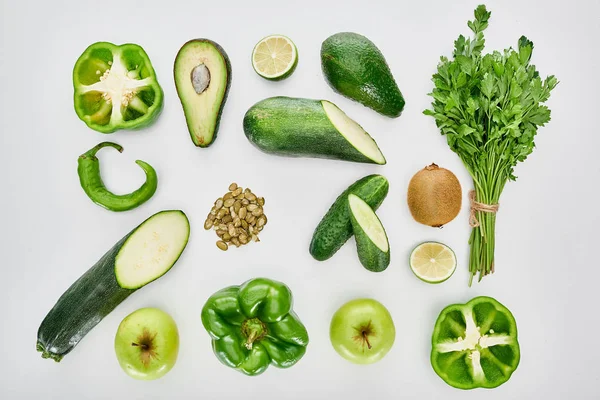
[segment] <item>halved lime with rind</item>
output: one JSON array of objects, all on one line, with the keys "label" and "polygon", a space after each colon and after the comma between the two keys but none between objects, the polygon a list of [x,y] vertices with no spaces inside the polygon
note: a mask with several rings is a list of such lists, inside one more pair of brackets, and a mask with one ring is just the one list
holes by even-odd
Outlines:
[{"label": "halved lime with rind", "polygon": [[414,274],[420,279],[428,283],[440,283],[450,278],[456,269],[457,261],[454,252],[447,246],[441,243],[435,242],[425,242],[420,244],[411,252],[410,259],[410,267]]},{"label": "halved lime with rind", "polygon": [[259,41],[255,46],[252,53],[252,65],[257,74],[266,79],[271,80],[281,80],[286,78],[292,74],[296,67],[298,62],[298,54],[296,46],[288,37],[281,35],[270,35]]}]

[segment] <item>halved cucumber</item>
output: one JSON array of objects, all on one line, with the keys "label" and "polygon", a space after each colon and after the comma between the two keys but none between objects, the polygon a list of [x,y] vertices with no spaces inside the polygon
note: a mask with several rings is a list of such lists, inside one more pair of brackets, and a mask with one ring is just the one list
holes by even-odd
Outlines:
[{"label": "halved cucumber", "polygon": [[371,207],[364,200],[353,194],[348,195],[348,201],[353,230],[355,237],[359,259],[362,265],[367,269],[374,272],[380,272],[384,270],[389,266],[390,260],[390,251],[388,239],[384,228],[381,222]]},{"label": "halved cucumber", "polygon": [[386,160],[372,137],[359,125],[333,104],[327,101],[285,97],[272,97],[261,101],[250,108],[245,115],[243,124],[245,133],[248,140],[263,152],[282,156],[324,158],[384,165]]},{"label": "halved cucumber", "polygon": [[309,249],[311,255],[318,261],[323,261],[332,257],[346,242],[352,236],[353,231],[347,197],[350,194],[354,194],[366,201],[371,208],[375,210],[379,207],[387,195],[389,190],[389,182],[383,175],[369,175],[355,182],[340,194],[324,216],[316,228],[313,234]]},{"label": "halved cucumber", "polygon": [[40,325],[37,340],[37,350],[41,352],[43,358],[51,358],[58,362],[76,346],[85,335],[126,298],[140,288],[165,274],[176,262],[186,246],[189,235],[189,222],[183,211],[162,211],[150,217],[118,242],[91,268],[76,281],[59,299]]}]

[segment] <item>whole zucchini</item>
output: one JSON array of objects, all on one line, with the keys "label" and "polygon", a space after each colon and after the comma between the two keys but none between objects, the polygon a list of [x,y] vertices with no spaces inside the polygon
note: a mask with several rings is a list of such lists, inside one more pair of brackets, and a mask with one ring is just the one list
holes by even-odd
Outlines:
[{"label": "whole zucchini", "polygon": [[189,236],[189,222],[183,211],[163,211],[153,215],[120,240],[61,296],[40,325],[37,337],[37,350],[42,353],[42,358],[51,358],[58,362],[75,347],[85,335],[126,298],[138,289],[163,275],[174,265],[186,246]]}]

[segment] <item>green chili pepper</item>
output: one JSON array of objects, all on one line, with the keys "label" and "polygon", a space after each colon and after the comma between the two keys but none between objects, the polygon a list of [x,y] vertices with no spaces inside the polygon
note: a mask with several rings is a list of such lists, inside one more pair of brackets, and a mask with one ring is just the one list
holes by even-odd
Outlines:
[{"label": "green chili pepper", "polygon": [[111,211],[124,211],[132,209],[142,204],[152,197],[157,188],[157,175],[153,167],[143,161],[137,160],[136,162],[144,171],[146,176],[146,180],[142,186],[132,193],[123,195],[117,195],[107,190],[101,178],[99,161],[95,154],[104,147],[111,147],[116,149],[121,153],[123,150],[122,146],[111,142],[103,142],[78,157],[78,172],[81,186],[89,198],[95,203]]},{"label": "green chili pepper", "polygon": [[163,102],[163,92],[157,81],[155,73],[149,58],[143,48],[134,44],[126,44],[119,46],[106,42],[98,42],[89,46],[78,59],[73,69],[74,101],[75,109],[79,118],[91,128],[102,133],[111,133],[120,129],[138,129],[149,125],[154,122],[162,110]]},{"label": "green chili pepper", "polygon": [[283,368],[292,367],[305,354],[309,339],[306,329],[292,310],[292,294],[285,284],[264,278],[256,278],[241,285],[224,288],[210,297],[204,306],[201,315],[203,325],[213,339],[212,344],[215,355],[224,364],[248,375],[257,375],[265,371],[270,364]]},{"label": "green chili pepper", "polygon": [[436,322],[432,339],[431,364],[436,373],[448,384],[459,389],[494,388],[506,382],[518,366],[520,359],[520,350],[517,338],[517,329],[515,319],[509,310],[493,298],[481,296],[473,299],[467,303],[450,305],[441,312]]}]

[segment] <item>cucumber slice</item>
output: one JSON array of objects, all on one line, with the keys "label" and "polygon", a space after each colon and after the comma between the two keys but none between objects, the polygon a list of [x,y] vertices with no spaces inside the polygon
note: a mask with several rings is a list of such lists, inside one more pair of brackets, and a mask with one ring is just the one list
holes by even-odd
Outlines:
[{"label": "cucumber slice", "polygon": [[182,212],[172,211],[158,214],[142,223],[136,230],[125,242],[116,256],[115,261],[115,273],[118,284],[123,288],[132,289],[137,289],[157,279],[166,273],[176,262],[186,245],[188,240],[190,229],[188,220]]},{"label": "cucumber slice", "polygon": [[374,272],[380,272],[384,270],[389,266],[390,260],[390,251],[388,239],[384,228],[381,222],[371,207],[364,200],[353,194],[348,195],[348,202],[353,230],[355,237],[359,259],[362,265],[368,270]]}]

